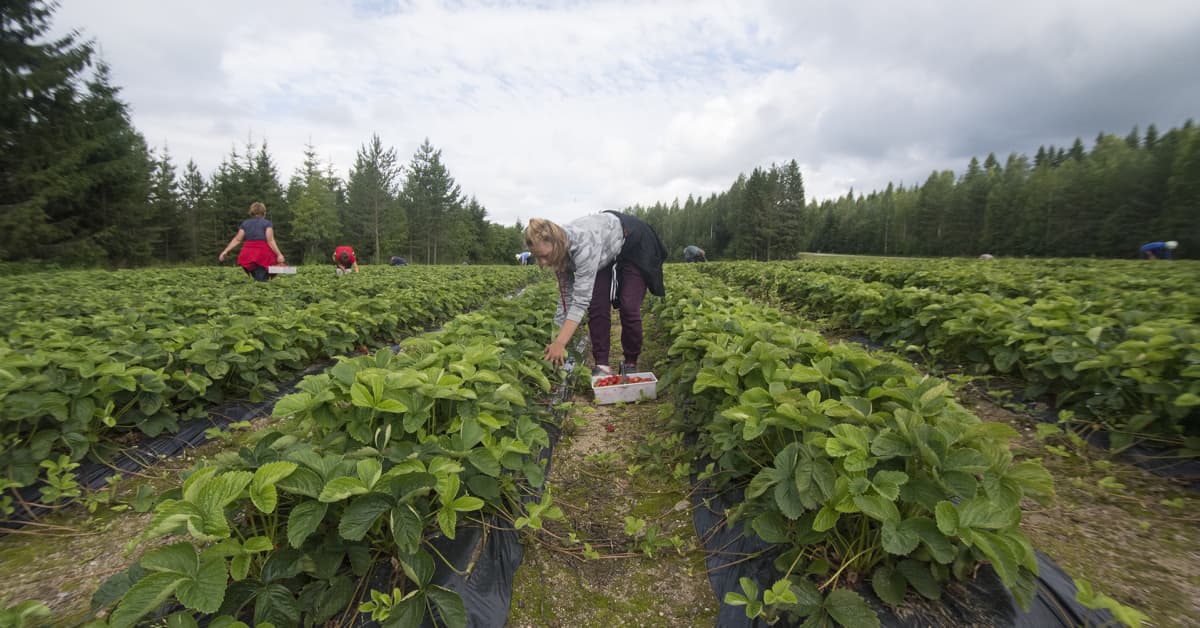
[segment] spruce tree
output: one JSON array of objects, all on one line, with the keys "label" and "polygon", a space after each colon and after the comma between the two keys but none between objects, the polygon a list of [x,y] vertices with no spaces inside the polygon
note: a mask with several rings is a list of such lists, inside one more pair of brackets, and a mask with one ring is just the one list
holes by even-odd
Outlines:
[{"label": "spruce tree", "polygon": [[151,176],[148,204],[157,221],[158,237],[158,249],[155,254],[161,259],[169,262],[185,260],[189,254],[184,243],[188,227],[186,214],[181,201],[175,167],[168,149],[164,148],[160,157],[154,160]]},{"label": "spruce tree", "polygon": [[91,63],[92,43],[81,39],[77,31],[51,41],[46,39],[55,5],[34,1],[0,3],[0,260],[25,259],[44,255],[42,248],[46,242],[63,236],[49,222],[48,207],[58,201],[62,193],[58,185],[48,189],[43,181],[54,180],[55,170],[62,167],[59,154],[70,137],[56,137],[55,128],[68,129],[66,122],[74,119],[80,76]]},{"label": "spruce tree", "polygon": [[373,263],[380,263],[384,259],[398,252],[406,240],[407,220],[399,205],[397,197],[397,187],[402,171],[394,148],[384,149],[378,135],[372,135],[370,142],[360,147],[350,173],[347,189],[347,206],[343,221],[347,239],[365,245],[372,255]]},{"label": "spruce tree", "polygon": [[1176,257],[1200,258],[1200,130],[1188,124],[1181,131],[1182,136],[1171,174],[1167,183],[1167,192],[1164,210],[1158,220],[1152,226],[1162,239],[1177,240],[1180,247],[1175,254]]},{"label": "spruce tree", "polygon": [[186,259],[195,262],[208,258],[209,244],[219,242],[220,238],[215,222],[211,220],[213,216],[208,184],[193,159],[188,161],[179,188],[182,217],[182,244],[186,251]]},{"label": "spruce tree", "polygon": [[401,195],[401,202],[408,216],[409,236],[409,260],[427,263],[438,263],[447,251],[440,250],[446,239],[447,231],[454,231],[455,212],[460,209],[463,203],[460,188],[441,161],[441,151],[434,148],[427,138],[414,155],[407,169],[407,174]]},{"label": "spruce tree", "polygon": [[[111,84],[107,64],[99,63],[94,74],[86,83],[86,92],[79,104],[76,132],[70,151],[70,170],[61,170],[62,180],[71,190],[71,196],[50,208],[51,221],[66,226],[64,236],[50,243],[49,249],[54,257],[83,262],[105,261],[118,266],[140,265],[152,262],[160,229],[158,220],[147,204],[150,171],[152,167],[150,152],[143,138],[132,126],[126,106],[118,97],[119,88]],[[94,252],[100,252],[103,257],[97,260]]]},{"label": "spruce tree", "polygon": [[336,190],[338,186],[320,169],[314,146],[308,145],[305,150],[305,160],[293,176],[288,186],[288,203],[291,215],[290,235],[294,240],[294,246],[300,249],[306,262],[321,262],[330,256],[342,231],[338,215]]},{"label": "spruce tree", "polygon": [[56,39],[47,38],[56,4],[34,0],[12,0],[0,4],[0,259],[56,259],[74,263],[145,263],[153,251],[155,228],[145,206],[150,159],[143,138],[132,128],[125,105],[118,97],[118,90],[110,81],[108,68],[94,59],[93,43],[74,31]]}]

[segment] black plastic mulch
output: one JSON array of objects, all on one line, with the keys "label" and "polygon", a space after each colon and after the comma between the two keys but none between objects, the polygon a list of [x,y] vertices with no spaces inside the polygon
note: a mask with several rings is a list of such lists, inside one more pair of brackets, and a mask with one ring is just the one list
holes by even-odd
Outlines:
[{"label": "black plastic mulch", "polygon": [[[109,463],[90,461],[82,462],[76,472],[76,482],[91,491],[105,488],[108,478],[119,473],[133,473],[157,464],[163,459],[177,456],[185,451],[213,440],[207,433],[211,428],[223,428],[233,423],[250,420],[269,414],[276,400],[294,391],[298,379],[267,400],[259,403],[235,402],[210,409],[206,416],[180,422],[178,431],[153,437],[144,436],[139,443],[125,448]],[[22,489],[20,493],[23,500],[30,505],[18,506],[15,512],[6,521],[0,522],[0,535],[20,528],[30,521],[46,514],[53,509],[37,505],[40,487],[44,485],[40,483]]]}]

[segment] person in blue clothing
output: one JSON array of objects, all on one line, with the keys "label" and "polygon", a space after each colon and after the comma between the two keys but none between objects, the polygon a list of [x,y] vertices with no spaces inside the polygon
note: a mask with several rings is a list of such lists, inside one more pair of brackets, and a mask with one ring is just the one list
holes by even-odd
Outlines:
[{"label": "person in blue clothing", "polygon": [[1172,256],[1172,252],[1178,245],[1177,241],[1172,240],[1164,242],[1152,242],[1145,244],[1140,247],[1140,258],[1150,260],[1169,260]]},{"label": "person in blue clothing", "polygon": [[705,251],[699,247],[694,245],[690,245],[684,248],[684,256],[685,262],[691,263],[696,262],[705,262],[706,258]]},{"label": "person in blue clothing", "polygon": [[523,251],[515,256],[519,264],[523,266],[525,265],[529,265],[531,256],[531,253],[528,251]]}]

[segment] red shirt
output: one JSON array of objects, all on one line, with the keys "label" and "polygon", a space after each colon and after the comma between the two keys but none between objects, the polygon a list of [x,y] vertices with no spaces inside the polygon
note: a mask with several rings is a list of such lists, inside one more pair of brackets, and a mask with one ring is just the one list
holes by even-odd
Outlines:
[{"label": "red shirt", "polygon": [[348,253],[350,257],[350,261],[346,266],[347,268],[356,263],[356,257],[353,248],[349,246],[338,246],[334,252],[334,257],[338,265],[341,265],[341,254],[344,252]]}]

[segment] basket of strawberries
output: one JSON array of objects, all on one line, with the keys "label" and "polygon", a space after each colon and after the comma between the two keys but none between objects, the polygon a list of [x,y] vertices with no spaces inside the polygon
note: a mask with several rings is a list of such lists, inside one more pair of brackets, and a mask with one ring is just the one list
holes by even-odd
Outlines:
[{"label": "basket of strawberries", "polygon": [[644,400],[652,400],[656,398],[657,390],[657,377],[651,372],[592,376],[592,387],[597,404],[602,405],[617,403],[634,403]]}]

